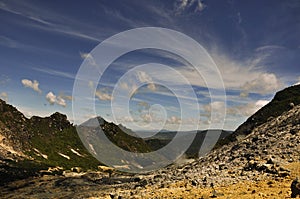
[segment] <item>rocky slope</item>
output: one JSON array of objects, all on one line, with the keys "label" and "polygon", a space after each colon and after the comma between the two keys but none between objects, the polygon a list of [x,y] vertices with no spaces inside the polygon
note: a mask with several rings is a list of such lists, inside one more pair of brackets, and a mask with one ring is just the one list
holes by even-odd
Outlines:
[{"label": "rocky slope", "polygon": [[277,178],[289,176],[290,172],[284,168],[284,165],[296,162],[300,162],[300,106],[298,105],[281,115],[253,129],[253,131],[244,138],[231,143],[220,148],[192,163],[185,166],[178,170],[167,170],[168,176],[176,176],[180,178],[188,178],[192,180],[200,181],[206,178],[208,184],[212,183],[222,185],[228,185],[228,183],[236,183],[242,180],[260,180],[267,176]]},{"label": "rocky slope", "polygon": [[[300,95],[299,90],[300,86],[294,86],[277,93],[271,103],[264,107],[255,114],[243,124],[233,134],[229,135],[232,139],[224,145],[220,146],[206,156],[186,165],[178,167],[172,166],[156,173],[155,177],[149,179],[149,184],[159,187],[171,187],[177,184],[184,187],[195,186],[202,189],[211,185],[219,187],[224,187],[245,182],[250,182],[257,183],[265,180],[278,182],[287,180],[291,182],[292,178],[300,175],[300,105],[294,105],[299,103],[298,100]],[[250,132],[240,133],[241,129],[245,129],[251,126]],[[257,119],[259,118],[267,122],[262,123]],[[273,116],[267,115],[272,112]],[[251,119],[254,124],[250,123]],[[262,119],[263,115],[266,118]],[[279,110],[277,111],[277,105]]]},{"label": "rocky slope", "polygon": [[233,141],[236,141],[238,137],[241,137],[246,135],[252,132],[254,128],[266,122],[271,119],[279,116],[284,112],[295,106],[300,104],[300,85],[294,85],[276,93],[272,101],[258,111],[250,117],[241,125],[229,136],[226,137],[226,139],[220,141],[216,146],[216,148],[217,148],[225,144],[227,144]]}]

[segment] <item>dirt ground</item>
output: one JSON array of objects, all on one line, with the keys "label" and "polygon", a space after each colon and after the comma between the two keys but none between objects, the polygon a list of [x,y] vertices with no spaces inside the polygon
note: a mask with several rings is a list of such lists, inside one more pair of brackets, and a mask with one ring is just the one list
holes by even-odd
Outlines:
[{"label": "dirt ground", "polygon": [[[141,190],[139,196],[132,196],[132,198],[139,198],[143,199],[154,198],[176,198],[206,199],[210,198],[227,199],[279,199],[290,198],[291,192],[290,187],[291,183],[295,177],[300,176],[300,163],[290,163],[284,167],[291,171],[291,176],[283,178],[275,179],[268,179],[261,181],[257,182],[251,181],[243,181],[239,183],[227,186],[211,188],[212,187],[204,188],[200,188],[196,186],[188,185],[188,183],[184,181],[179,182],[170,186],[171,187],[165,188],[155,189],[150,187],[150,186],[145,189]],[[111,198],[108,195],[107,198]]]}]

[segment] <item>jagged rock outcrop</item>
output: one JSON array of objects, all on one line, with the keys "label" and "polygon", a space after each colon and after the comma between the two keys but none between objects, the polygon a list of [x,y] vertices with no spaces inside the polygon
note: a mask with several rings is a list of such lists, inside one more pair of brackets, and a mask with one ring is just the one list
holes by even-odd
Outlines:
[{"label": "jagged rock outcrop", "polygon": [[15,108],[4,101],[0,99],[0,134],[2,137],[2,143],[7,146],[9,146],[15,151],[21,153],[23,148],[27,147],[27,141],[28,141],[30,137],[27,124],[28,120],[26,117]]},{"label": "jagged rock outcrop", "polygon": [[39,175],[41,170],[48,170],[49,167],[60,167],[64,169],[70,169],[73,167],[81,167],[85,169],[97,169],[97,167],[100,163],[91,155],[90,155],[81,142],[77,134],[75,127],[67,120],[67,116],[59,113],[55,113],[48,117],[43,118],[34,116],[29,119],[26,117],[14,107],[1,100],[0,101],[0,176],[1,174],[0,184],[15,180]]},{"label": "jagged rock outcrop", "polygon": [[63,114],[57,112],[48,117],[42,118],[43,117],[34,116],[30,118],[29,122],[32,127],[40,126],[47,127],[53,131],[53,130],[58,131],[62,131],[65,129],[72,127],[72,124],[67,120],[67,116]]},{"label": "jagged rock outcrop", "polygon": [[290,110],[275,118],[274,118],[263,124],[254,128],[244,139],[238,140],[213,151],[209,154],[190,164],[185,165],[178,169],[171,167],[165,170],[160,171],[158,175],[161,175],[161,182],[171,182],[175,180],[186,179],[194,180],[202,184],[202,179],[207,179],[206,184],[214,183],[220,185],[228,185],[228,183],[236,183],[242,180],[260,180],[266,177],[266,175],[274,178],[287,177],[291,172],[282,166],[288,163],[300,161],[300,105],[294,107]]}]

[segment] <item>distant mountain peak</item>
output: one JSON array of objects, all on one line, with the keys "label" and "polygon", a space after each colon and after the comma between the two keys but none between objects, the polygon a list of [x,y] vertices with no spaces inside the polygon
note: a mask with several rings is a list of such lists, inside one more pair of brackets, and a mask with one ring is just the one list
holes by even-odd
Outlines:
[{"label": "distant mountain peak", "polygon": [[91,118],[81,124],[80,125],[80,126],[91,127],[99,127],[97,126],[102,125],[106,122],[102,117],[98,116],[97,117]]}]

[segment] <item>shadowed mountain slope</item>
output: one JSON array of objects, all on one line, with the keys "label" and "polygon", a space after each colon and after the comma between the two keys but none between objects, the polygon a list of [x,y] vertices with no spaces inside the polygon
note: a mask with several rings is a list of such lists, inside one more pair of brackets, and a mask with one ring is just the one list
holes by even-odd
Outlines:
[{"label": "shadowed mountain slope", "polygon": [[224,139],[220,140],[217,144],[215,148],[217,148],[225,144],[229,144],[231,142],[236,141],[238,137],[244,137],[250,133],[254,128],[270,120],[279,116],[284,112],[289,110],[295,106],[300,104],[300,85],[296,85],[284,89],[281,91],[277,92],[271,102],[269,103],[263,107],[250,117],[231,134]]}]

